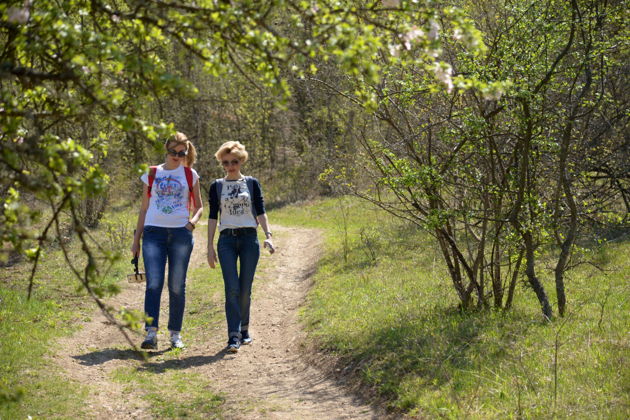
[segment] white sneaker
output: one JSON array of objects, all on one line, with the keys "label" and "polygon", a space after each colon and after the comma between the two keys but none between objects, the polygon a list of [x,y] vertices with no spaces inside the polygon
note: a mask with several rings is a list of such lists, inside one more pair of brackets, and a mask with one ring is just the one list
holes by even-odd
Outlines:
[{"label": "white sneaker", "polygon": [[242,335],[241,340],[241,344],[244,345],[248,345],[252,343],[252,337],[249,335],[248,330],[244,330],[242,331],[241,332]]},{"label": "white sneaker", "polygon": [[185,347],[180,335],[180,332],[177,332],[171,331],[171,336],[170,340],[172,349],[173,348],[177,348],[181,349]]}]

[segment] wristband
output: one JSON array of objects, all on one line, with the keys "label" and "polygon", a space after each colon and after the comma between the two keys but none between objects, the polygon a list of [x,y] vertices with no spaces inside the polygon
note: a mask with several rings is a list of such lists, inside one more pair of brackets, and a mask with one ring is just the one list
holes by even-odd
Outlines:
[{"label": "wristband", "polygon": [[272,232],[268,231],[266,233],[265,231],[265,236],[268,238],[273,236]]}]

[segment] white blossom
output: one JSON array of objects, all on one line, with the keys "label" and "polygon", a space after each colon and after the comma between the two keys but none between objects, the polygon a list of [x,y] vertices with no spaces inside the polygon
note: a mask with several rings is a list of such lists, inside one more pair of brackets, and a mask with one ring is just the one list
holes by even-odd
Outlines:
[{"label": "white blossom", "polygon": [[424,32],[423,30],[419,28],[414,26],[411,30],[404,35],[404,38],[408,40],[412,41],[417,38],[420,37],[424,36]]},{"label": "white blossom", "polygon": [[414,26],[410,31],[401,36],[405,49],[410,50],[412,45],[411,46],[412,42],[413,41],[417,38],[424,36],[424,32],[423,30],[419,28]]},{"label": "white blossom", "polygon": [[395,7],[399,7],[401,2],[400,0],[382,0],[382,3],[383,7],[393,8]]},{"label": "white blossom", "polygon": [[18,24],[25,24],[29,21],[30,13],[28,7],[24,7],[20,8],[14,6],[7,9],[7,18],[8,22]]},{"label": "white blossom", "polygon": [[433,41],[437,40],[439,37],[439,33],[440,27],[438,23],[434,20],[429,21],[430,29],[428,34],[428,38]]},{"label": "white blossom", "polygon": [[504,92],[500,89],[495,89],[488,91],[484,92],[483,97],[487,100],[491,101],[492,100],[496,101],[500,100]]},{"label": "white blossom", "polygon": [[433,69],[437,79],[444,84],[447,88],[447,92],[450,93],[452,92],[454,86],[452,80],[452,68],[449,64],[445,63],[439,63],[435,63],[435,64]]},{"label": "white blossom", "polygon": [[453,39],[458,41],[462,39],[463,38],[463,34],[460,28],[455,28],[453,32]]},{"label": "white blossom", "polygon": [[400,52],[401,46],[400,44],[391,44],[387,47],[389,48],[390,55],[397,57],[398,57]]}]

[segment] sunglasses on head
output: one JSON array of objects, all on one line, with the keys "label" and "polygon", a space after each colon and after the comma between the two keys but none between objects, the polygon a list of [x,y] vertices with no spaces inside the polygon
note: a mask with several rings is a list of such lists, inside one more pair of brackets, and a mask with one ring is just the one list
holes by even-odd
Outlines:
[{"label": "sunglasses on head", "polygon": [[169,155],[173,156],[174,157],[178,157],[182,158],[187,156],[187,152],[185,151],[179,151],[179,152],[173,149],[168,149],[167,151]]},{"label": "sunglasses on head", "polygon": [[240,163],[240,161],[236,159],[229,161],[226,160],[222,161],[222,165],[226,167],[230,165],[236,165]]}]

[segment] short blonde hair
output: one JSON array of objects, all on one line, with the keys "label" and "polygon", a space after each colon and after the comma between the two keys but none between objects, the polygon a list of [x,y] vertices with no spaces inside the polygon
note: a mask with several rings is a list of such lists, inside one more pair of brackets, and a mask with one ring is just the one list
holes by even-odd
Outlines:
[{"label": "short blonde hair", "polygon": [[229,141],[220,146],[220,147],[215,154],[215,157],[219,163],[224,155],[230,153],[235,155],[244,164],[248,159],[248,153],[245,149],[244,145],[237,141]]},{"label": "short blonde hair", "polygon": [[185,162],[185,166],[193,168],[192,167],[196,161],[197,154],[194,145],[190,141],[185,134],[180,132],[176,132],[176,134],[170,138],[165,142],[165,147],[166,151],[175,145],[185,145],[187,154]]}]

